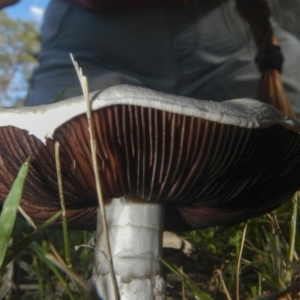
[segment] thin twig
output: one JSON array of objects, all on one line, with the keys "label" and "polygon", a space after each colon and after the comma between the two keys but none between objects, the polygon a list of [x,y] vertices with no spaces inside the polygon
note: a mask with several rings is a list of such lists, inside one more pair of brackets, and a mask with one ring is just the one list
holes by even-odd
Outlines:
[{"label": "thin twig", "polygon": [[88,282],[86,281],[72,270],[62,261],[57,259],[56,257],[51,254],[45,254],[45,257],[50,261],[57,267],[75,281],[80,287],[86,291],[88,291],[90,290],[90,286]]},{"label": "thin twig", "polygon": [[[70,265],[67,266],[62,258],[54,246],[46,235],[44,235],[44,236],[48,242],[48,245],[50,249],[53,254],[54,255],[48,254],[46,254],[45,256],[47,259],[47,255],[51,255],[50,256],[55,258],[57,262],[64,266],[68,269],[69,269],[69,272],[63,270],[70,278],[74,285],[77,289],[80,294],[81,292],[79,286],[77,285],[77,281],[78,280],[74,279],[74,276],[70,276],[70,274],[75,274]],[[80,282],[79,285],[81,285]]]},{"label": "thin twig", "polygon": [[58,252],[55,247],[51,242],[48,237],[49,236],[45,236],[46,240],[47,238],[48,245],[51,251],[57,260],[58,261],[62,264],[64,264],[64,260],[63,259]]},{"label": "thin twig", "polygon": [[278,220],[275,212],[273,212],[266,215],[269,219],[271,224],[273,239],[274,237],[273,243],[269,244],[274,246],[274,250],[273,250],[275,254],[273,257],[274,257],[273,267],[277,272],[278,277],[278,281],[281,287],[284,288],[286,287],[282,280],[282,276],[284,268],[283,261],[280,257],[284,256],[282,252],[282,245],[280,240],[282,236],[282,234]]},{"label": "thin twig", "polygon": [[292,262],[294,257],[295,242],[296,234],[297,217],[298,201],[298,192],[296,192],[292,199],[292,210],[290,226],[289,245],[289,249],[288,256],[289,262]]},{"label": "thin twig", "polygon": [[239,300],[239,277],[240,269],[242,254],[244,246],[246,234],[247,228],[248,223],[246,222],[243,227],[242,232],[241,240],[240,241],[239,251],[237,259],[236,268],[236,299]]},{"label": "thin twig", "polygon": [[72,263],[71,262],[70,251],[69,244],[68,231],[68,227],[66,213],[64,197],[63,191],[63,187],[61,171],[60,156],[59,152],[60,150],[60,146],[58,142],[55,142],[55,158],[57,177],[58,183],[59,195],[62,213],[62,217],[63,237],[64,242],[65,258],[66,262],[69,267],[71,267]]},{"label": "thin twig", "polygon": [[226,296],[228,300],[231,300],[230,294],[226,286],[225,282],[223,278],[222,271],[220,270],[215,270],[215,272],[217,275],[221,282],[222,287]]},{"label": "thin twig", "polygon": [[107,252],[107,257],[109,264],[110,271],[113,288],[114,288],[115,300],[119,300],[120,298],[116,277],[114,269],[113,264],[110,245],[106,219],[106,215],[105,211],[104,202],[101,190],[99,174],[98,172],[97,159],[96,145],[94,128],[91,113],[91,104],[88,87],[87,78],[83,75],[81,70],[71,54],[71,58],[79,79],[83,93],[86,102],[87,112],[86,110],[88,124],[90,135],[90,142],[94,174],[99,205],[103,230]]},{"label": "thin twig", "polygon": [[36,230],[37,228],[36,224],[33,221],[28,214],[24,211],[20,205],[19,205],[18,209],[19,211],[22,215],[32,227]]}]

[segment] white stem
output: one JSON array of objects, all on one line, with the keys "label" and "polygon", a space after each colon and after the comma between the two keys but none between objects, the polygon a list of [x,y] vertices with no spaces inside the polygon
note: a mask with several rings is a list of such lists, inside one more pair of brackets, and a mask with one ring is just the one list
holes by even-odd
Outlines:
[{"label": "white stem", "polygon": [[[163,215],[164,210],[163,205],[155,203],[139,202],[124,198],[108,200],[105,205],[111,250],[114,268],[119,288],[121,300],[161,300],[165,299],[165,286],[163,278],[160,275],[160,263],[159,258],[161,257],[162,245]],[[103,233],[99,211],[98,214],[98,220],[95,253],[95,264],[93,278],[98,294],[105,300],[110,300],[114,299],[114,293],[109,272],[109,263],[106,254],[105,244],[103,241]]]}]

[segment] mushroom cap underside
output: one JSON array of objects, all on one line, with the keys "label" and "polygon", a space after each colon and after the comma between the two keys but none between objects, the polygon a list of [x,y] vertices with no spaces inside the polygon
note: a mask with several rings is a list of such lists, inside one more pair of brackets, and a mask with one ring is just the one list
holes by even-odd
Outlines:
[{"label": "mushroom cap underside", "polygon": [[[106,199],[124,196],[142,201],[161,202],[166,204],[165,228],[171,230],[182,230],[237,223],[271,210],[290,198],[300,186],[300,149],[299,123],[283,115],[273,108],[253,100],[236,100],[219,103],[214,103],[167,95],[140,88],[121,86],[100,93],[94,100],[92,114],[95,128],[99,171],[103,195]],[[54,142],[59,141],[63,183],[69,227],[79,229],[94,229],[96,221],[97,198],[91,159],[89,134],[84,105],[57,126],[51,130],[51,136],[44,140],[38,134],[34,135],[34,127],[43,127],[41,123],[34,123],[34,116],[39,114],[39,107],[17,110],[1,110],[0,122],[0,200],[4,201],[20,167],[27,157],[31,156],[30,170],[25,186],[21,205],[36,223],[41,223],[60,210],[54,152]],[[58,120],[67,111],[61,107],[68,107],[68,112],[72,111],[72,105],[76,106],[82,99],[70,99],[61,104],[56,104],[40,107],[45,120],[45,111],[55,111]],[[31,129],[15,125],[20,115],[28,119]],[[10,125],[4,122],[5,114],[12,116]],[[165,98],[168,102],[168,107],[164,109]],[[60,219],[55,225],[60,225]],[[40,116],[37,120],[44,120]]]}]

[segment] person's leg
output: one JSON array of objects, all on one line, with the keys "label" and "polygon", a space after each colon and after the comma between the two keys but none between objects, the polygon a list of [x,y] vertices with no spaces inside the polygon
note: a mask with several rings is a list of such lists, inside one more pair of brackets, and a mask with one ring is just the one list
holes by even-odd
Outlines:
[{"label": "person's leg", "polygon": [[[180,87],[177,93],[187,96],[205,100],[220,101],[235,98],[256,98],[257,86],[261,75],[255,63],[255,58],[257,54],[257,49],[247,23],[239,16],[235,9],[235,0],[230,0],[225,4],[214,9],[203,16],[200,11],[204,11],[201,6],[191,7],[185,20],[186,27],[179,30],[174,25],[174,42],[181,76]],[[288,97],[291,101],[296,112],[300,117],[300,96],[299,92],[300,72],[300,41],[274,24],[276,34],[285,59],[283,67],[282,78]],[[178,16],[170,19],[175,25],[178,20]],[[193,24],[188,24],[188,20],[193,20]]]},{"label": "person's leg", "polygon": [[[35,105],[49,103],[53,102],[60,93],[64,91],[63,99],[80,95],[82,93],[76,73],[70,57],[71,52],[79,63],[88,79],[90,90],[102,89],[112,85],[125,83],[141,85],[141,81],[131,76],[117,71],[106,66],[104,61],[102,65],[97,56],[97,48],[93,51],[93,44],[99,44],[99,40],[106,42],[101,36],[101,28],[97,29],[98,24],[95,23],[96,28],[92,28],[91,19],[91,15],[96,20],[96,16],[89,11],[81,9],[73,4],[69,1],[55,0],[50,3],[46,13],[41,33],[42,39],[42,50],[39,56],[39,65],[33,74],[32,85],[27,101],[26,105]],[[95,35],[99,31],[99,36]]]},{"label": "person's leg", "polygon": [[[260,75],[254,62],[257,51],[250,32],[235,10],[235,1],[231,0],[222,6],[198,4],[187,7],[177,6],[137,11],[100,13],[83,9],[64,0],[52,0],[46,14],[42,34],[43,49],[40,55],[40,64],[33,77],[33,88],[26,105],[34,105],[53,102],[55,98],[63,89],[67,88],[64,98],[80,95],[81,91],[75,71],[68,54],[72,52],[88,79],[91,91],[123,83],[147,87],[168,93],[215,101],[220,101],[232,98],[255,98],[257,85]],[[282,30],[278,29],[278,38],[286,58],[283,68],[283,82],[298,114],[297,103],[299,106],[298,79],[300,75],[298,65],[300,49],[300,42]]]},{"label": "person's leg", "polygon": [[67,89],[64,98],[80,95],[81,91],[70,57],[71,52],[88,78],[91,91],[118,84],[129,84],[148,87],[170,93],[174,92],[176,73],[172,52],[172,46],[167,16],[164,8],[127,12],[111,12],[101,13],[87,10],[63,0],[53,0],[46,13],[42,33],[42,49],[39,59],[39,65],[34,74],[32,90],[27,101],[27,105],[34,105],[53,102],[55,98],[62,90]]},{"label": "person's leg", "polygon": [[[183,28],[181,34],[174,31],[174,36],[178,59],[181,72],[181,80],[179,93],[183,95],[205,100],[219,101],[226,100],[230,98],[249,97],[253,98],[255,96],[257,83],[260,75],[255,65],[254,60],[256,50],[252,41],[251,33],[247,31],[247,26],[234,11],[235,1],[230,1],[220,6],[216,7],[204,16],[201,14],[202,8],[200,4],[190,8],[188,18],[192,23],[189,27]],[[190,40],[190,49],[184,53],[182,45],[187,45]],[[176,18],[172,18],[172,22],[177,23]]]}]

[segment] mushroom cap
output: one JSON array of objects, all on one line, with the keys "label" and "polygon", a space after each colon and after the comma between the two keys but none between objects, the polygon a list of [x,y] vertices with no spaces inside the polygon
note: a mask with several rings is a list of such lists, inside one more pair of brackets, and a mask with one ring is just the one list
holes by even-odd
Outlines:
[{"label": "mushroom cap", "polygon": [[[237,223],[274,209],[289,198],[300,188],[300,123],[284,115],[273,107],[255,100],[245,99],[231,100],[218,103],[165,94],[139,87],[117,86],[92,94],[92,115],[95,126],[99,171],[103,195],[106,199],[124,196],[140,201],[165,203],[165,229],[176,231]],[[54,142],[59,141],[64,192],[69,226],[75,229],[94,229],[96,222],[97,198],[91,159],[89,135],[83,96],[54,104],[16,109],[0,109],[0,201],[4,201],[21,165],[27,157],[31,156],[30,170],[25,186],[21,205],[36,223],[42,223],[60,209],[54,151]],[[54,224],[60,227],[61,219]]]}]

